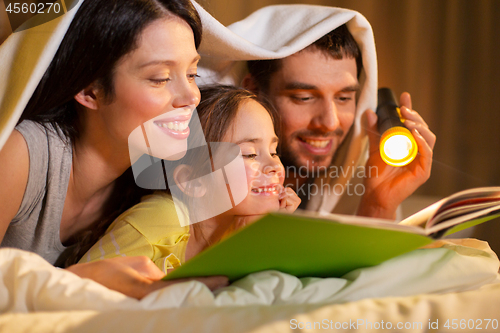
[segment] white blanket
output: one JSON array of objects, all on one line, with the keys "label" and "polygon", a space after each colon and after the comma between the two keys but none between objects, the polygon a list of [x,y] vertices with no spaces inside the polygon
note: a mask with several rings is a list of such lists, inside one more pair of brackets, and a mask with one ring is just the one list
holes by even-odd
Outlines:
[{"label": "white blanket", "polygon": [[498,259],[485,242],[474,240],[461,240],[456,243],[446,244],[439,248],[417,250],[395,258],[375,267],[355,270],[341,278],[299,278],[275,271],[267,271],[253,274],[213,293],[201,283],[193,281],[174,285],[152,293],[140,301],[125,296],[117,292],[112,291],[90,280],[81,278],[65,270],[55,268],[35,254],[14,249],[0,249],[0,313],[12,312],[90,310],[104,311],[119,310],[162,309],[187,307],[312,304],[321,303],[343,303],[367,298],[414,295],[424,293],[443,293],[475,289],[498,280],[497,274],[499,266]]}]

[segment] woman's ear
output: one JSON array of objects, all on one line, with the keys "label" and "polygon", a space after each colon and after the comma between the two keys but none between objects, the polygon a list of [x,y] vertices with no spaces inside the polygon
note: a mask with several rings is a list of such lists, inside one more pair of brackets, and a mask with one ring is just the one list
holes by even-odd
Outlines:
[{"label": "woman's ear", "polygon": [[100,90],[95,83],[90,84],[90,85],[79,92],[74,96],[75,100],[80,104],[90,109],[96,110],[97,109],[99,104],[98,99],[98,95],[99,97]]},{"label": "woman's ear", "polygon": [[256,82],[254,77],[249,73],[242,79],[241,86],[246,89],[250,91],[255,94],[258,94],[259,91],[258,86]]},{"label": "woman's ear", "polygon": [[193,168],[185,164],[181,164],[175,168],[173,174],[174,180],[176,184],[181,190],[184,194],[193,197],[198,198],[202,197],[206,194],[207,190],[206,186],[202,183],[201,178],[192,179]]}]

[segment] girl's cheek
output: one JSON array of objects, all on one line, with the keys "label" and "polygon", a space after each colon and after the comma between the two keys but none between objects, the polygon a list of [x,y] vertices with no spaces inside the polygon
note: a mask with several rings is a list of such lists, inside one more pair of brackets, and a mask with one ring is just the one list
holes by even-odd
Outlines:
[{"label": "girl's cheek", "polygon": [[258,163],[254,162],[245,162],[245,166],[246,176],[249,187],[250,188],[259,186],[257,182],[256,181],[258,177],[259,167],[258,168]]},{"label": "girl's cheek", "polygon": [[282,166],[278,172],[279,180],[279,181],[281,185],[283,185],[285,177],[285,171],[283,167]]},{"label": "girl's cheek", "polygon": [[281,160],[278,160],[279,166],[278,164],[277,173],[279,181],[280,184],[283,185],[286,174],[285,176],[285,169],[282,163],[281,164]]}]

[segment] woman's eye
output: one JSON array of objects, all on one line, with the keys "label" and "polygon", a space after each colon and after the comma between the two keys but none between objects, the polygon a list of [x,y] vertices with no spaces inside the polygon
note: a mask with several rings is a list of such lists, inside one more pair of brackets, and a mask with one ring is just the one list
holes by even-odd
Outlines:
[{"label": "woman's eye", "polygon": [[245,157],[243,158],[250,159],[255,159],[257,156],[257,154],[245,154],[241,156]]},{"label": "woman's eye", "polygon": [[279,159],[280,155],[277,153],[271,153],[271,156],[274,158],[278,157]]},{"label": "woman's eye", "polygon": [[200,76],[197,74],[188,74],[188,78],[191,79],[199,78]]}]

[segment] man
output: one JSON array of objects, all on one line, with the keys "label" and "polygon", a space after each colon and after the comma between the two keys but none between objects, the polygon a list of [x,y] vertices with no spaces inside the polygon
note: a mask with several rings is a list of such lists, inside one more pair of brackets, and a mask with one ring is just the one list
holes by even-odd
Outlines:
[{"label": "man", "polygon": [[[336,159],[340,159],[340,151],[343,144],[348,141],[348,134],[354,123],[356,110],[356,96],[360,87],[358,80],[362,69],[361,51],[344,23],[303,50],[282,59],[248,61],[249,74],[243,80],[244,86],[262,96],[267,97],[280,113],[282,122],[281,141],[282,160],[286,168],[286,185],[290,186],[300,195],[305,209],[312,197],[338,194],[359,197],[358,215],[386,218],[395,218],[396,210],[400,203],[429,178],[432,160],[432,151],[435,141],[435,137],[421,117],[411,109],[410,96],[406,93],[401,96],[401,109],[405,124],[415,137],[419,147],[419,155],[409,166],[399,168],[387,166],[380,158],[378,148],[379,137],[376,125],[377,116],[371,111],[367,112],[367,129],[370,149],[368,161],[364,169],[344,164],[344,171],[334,167]],[[331,187],[331,179],[343,173],[354,173],[364,179],[364,183],[355,184],[354,178],[342,187]]]},{"label": "man", "polygon": [[[429,178],[435,137],[417,112],[412,112],[410,94],[402,94],[400,101],[402,113],[419,146],[419,155],[410,165],[398,168],[388,166],[381,160],[378,150],[379,138],[374,111],[377,101],[377,64],[374,38],[370,23],[360,13],[341,8],[305,5],[277,5],[262,8],[242,20],[225,28],[217,22],[204,21],[206,35],[199,49],[201,57],[198,84],[225,83],[239,83],[263,97],[267,97],[280,113],[282,122],[280,145],[286,170],[286,184],[292,187],[302,199],[301,209],[395,219],[397,206]],[[249,74],[242,80],[237,65],[247,60],[256,60],[249,62]]]}]

